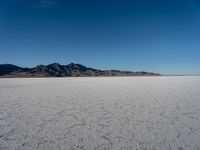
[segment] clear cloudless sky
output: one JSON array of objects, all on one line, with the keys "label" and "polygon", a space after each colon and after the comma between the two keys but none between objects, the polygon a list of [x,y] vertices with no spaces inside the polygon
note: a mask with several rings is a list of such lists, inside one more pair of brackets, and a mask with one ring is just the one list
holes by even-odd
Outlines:
[{"label": "clear cloudless sky", "polygon": [[39,64],[47,64],[55,62],[63,64],[67,64],[71,62],[78,63],[91,67],[99,69],[114,69],[138,71],[149,71],[158,72],[164,74],[200,74],[200,0],[0,0],[0,64],[9,63],[25,67],[33,67]]}]

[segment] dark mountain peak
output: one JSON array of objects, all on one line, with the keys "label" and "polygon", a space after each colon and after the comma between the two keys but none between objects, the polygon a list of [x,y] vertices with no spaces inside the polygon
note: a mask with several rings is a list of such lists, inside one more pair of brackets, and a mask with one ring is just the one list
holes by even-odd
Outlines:
[{"label": "dark mountain peak", "polygon": [[0,75],[8,74],[12,72],[16,72],[21,70],[22,68],[12,64],[0,64]]},{"label": "dark mountain peak", "polygon": [[32,69],[34,70],[31,72],[38,73],[43,74],[43,73],[47,75],[45,76],[54,76],[58,77],[67,76],[68,73],[65,67],[66,66],[61,65],[58,63],[51,63],[53,64],[45,65],[40,65]]},{"label": "dark mountain peak", "polygon": [[76,64],[72,62],[67,65],[71,66],[69,65],[74,65]]},{"label": "dark mountain peak", "polygon": [[41,68],[46,66],[41,64],[39,65],[38,65],[34,68]]},{"label": "dark mountain peak", "polygon": [[72,67],[78,67],[79,65],[80,64],[71,63],[66,66],[74,68]]},{"label": "dark mountain peak", "polygon": [[39,65],[33,68],[24,68],[20,67],[10,64],[4,64],[0,65],[0,76],[7,77],[58,77],[77,76],[149,76],[160,75],[158,74],[146,72],[133,72],[129,71],[111,70],[99,70],[91,68],[86,67],[80,64],[71,63],[67,65],[62,65],[58,63],[51,63],[53,64],[45,65]]},{"label": "dark mountain peak", "polygon": [[62,66],[58,63],[53,63],[46,66],[53,66],[57,67],[58,66]]},{"label": "dark mountain peak", "polygon": [[53,63],[48,65],[45,67],[52,69],[59,70],[63,68],[63,65],[61,65],[58,63]]},{"label": "dark mountain peak", "polygon": [[0,64],[1,67],[5,67],[14,68],[21,68],[21,67],[11,64]]},{"label": "dark mountain peak", "polygon": [[67,67],[70,69],[74,69],[82,71],[86,71],[88,68],[80,64],[71,63],[66,66]]}]

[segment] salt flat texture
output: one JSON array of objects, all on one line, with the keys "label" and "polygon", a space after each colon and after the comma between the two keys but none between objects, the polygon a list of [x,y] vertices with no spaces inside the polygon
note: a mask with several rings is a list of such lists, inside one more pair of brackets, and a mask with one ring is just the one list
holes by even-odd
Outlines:
[{"label": "salt flat texture", "polygon": [[200,150],[200,77],[99,77],[93,78],[87,77],[85,78],[63,78],[7,79],[0,79],[0,149],[19,150],[171,150]]}]

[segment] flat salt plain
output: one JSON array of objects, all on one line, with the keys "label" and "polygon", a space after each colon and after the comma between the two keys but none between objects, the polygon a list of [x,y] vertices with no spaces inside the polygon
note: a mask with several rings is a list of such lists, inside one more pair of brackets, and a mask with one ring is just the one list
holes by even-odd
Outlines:
[{"label": "flat salt plain", "polygon": [[0,79],[0,150],[20,150],[171,150],[200,150],[200,77],[93,77],[84,77],[86,78],[42,78]]}]

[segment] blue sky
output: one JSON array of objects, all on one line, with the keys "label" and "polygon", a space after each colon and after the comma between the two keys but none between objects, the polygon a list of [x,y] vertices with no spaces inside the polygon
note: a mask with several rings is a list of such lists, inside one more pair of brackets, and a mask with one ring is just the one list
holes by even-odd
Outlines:
[{"label": "blue sky", "polygon": [[39,64],[47,64],[55,62],[66,64],[73,62],[100,69],[114,69],[138,71],[149,71],[158,72],[164,74],[200,74],[200,0],[106,0],[0,0],[0,63],[10,63],[25,67],[32,67]]}]

